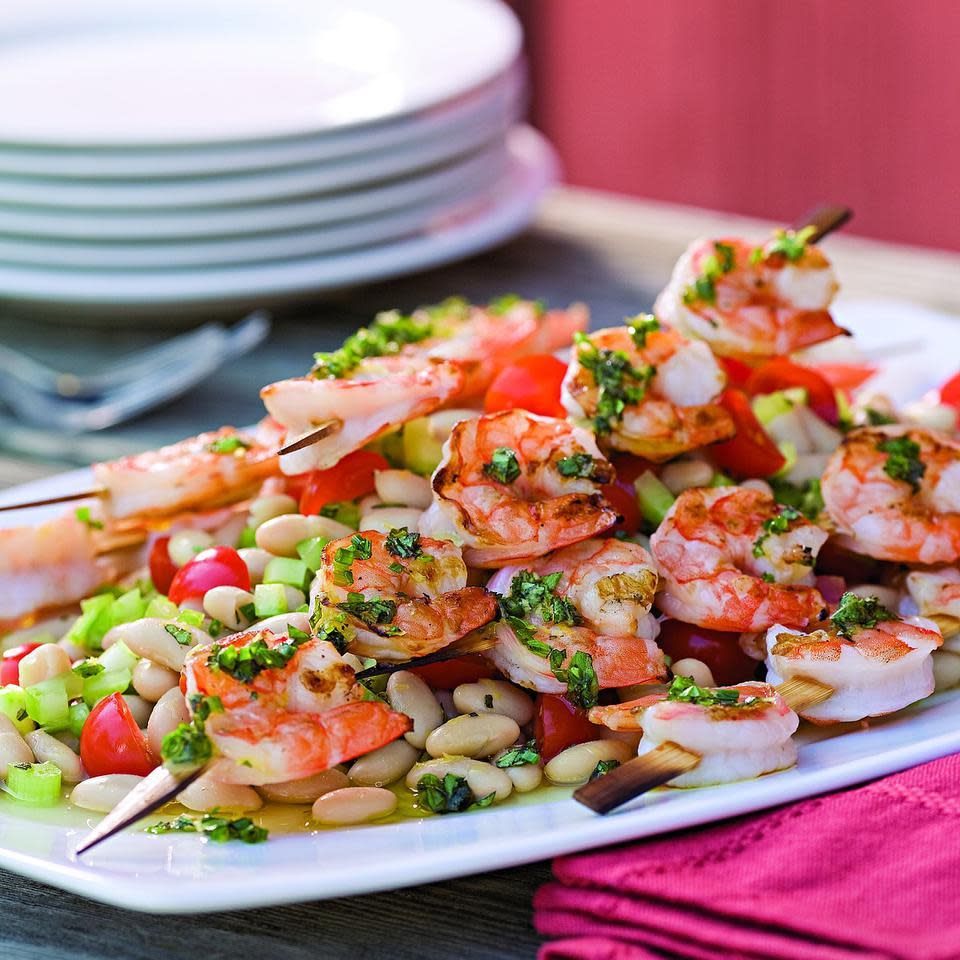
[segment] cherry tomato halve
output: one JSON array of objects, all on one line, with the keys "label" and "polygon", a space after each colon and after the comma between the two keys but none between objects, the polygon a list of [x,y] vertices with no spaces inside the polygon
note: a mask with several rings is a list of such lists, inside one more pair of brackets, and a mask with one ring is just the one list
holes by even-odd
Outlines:
[{"label": "cherry tomato halve", "polygon": [[726,374],[729,385],[738,388],[743,389],[754,371],[752,367],[740,360],[730,357],[716,357],[717,360]]},{"label": "cherry tomato halve", "polygon": [[817,363],[815,369],[834,389],[839,390],[849,397],[877,372],[878,367],[865,363]]},{"label": "cherry tomato halve", "polygon": [[150,578],[157,591],[163,594],[167,594],[178,569],[170,557],[168,549],[170,536],[161,536],[154,541],[150,549],[148,560]]},{"label": "cherry tomato halve", "polygon": [[719,467],[730,474],[740,477],[765,477],[774,474],[784,466],[785,459],[775,444],[754,415],[748,397],[740,390],[728,389],[721,395],[719,402],[730,414],[736,426],[736,434],[733,439],[709,447],[708,451]]},{"label": "cherry tomato halve", "polygon": [[534,733],[543,761],[547,762],[567,747],[575,744],[600,739],[604,728],[593,724],[588,720],[585,711],[574,706],[564,697],[551,694],[538,694]]},{"label": "cherry tomato halve", "polygon": [[708,629],[676,620],[666,619],[661,624],[661,631],[658,638],[658,645],[675,662],[687,658],[693,658],[701,661],[709,667],[717,684],[722,685],[737,683],[754,679],[758,662],[744,653],[739,643],[739,634]]},{"label": "cherry tomato halve", "polygon": [[648,471],[658,473],[658,465],[636,455],[624,453],[614,453],[610,458],[616,472],[617,480],[632,486],[639,476]]},{"label": "cherry tomato halve", "polygon": [[534,354],[519,359],[504,368],[494,379],[485,396],[484,411],[489,413],[518,408],[537,414],[554,417],[566,417],[566,412],[560,401],[560,387],[567,368],[565,364],[550,354]]},{"label": "cherry tomato halve", "polygon": [[633,535],[640,528],[641,516],[635,490],[630,484],[619,480],[613,484],[603,485],[600,489],[603,496],[617,512],[622,519],[611,529],[614,531],[622,531],[628,535]]},{"label": "cherry tomato halve", "polygon": [[380,454],[365,450],[359,450],[349,454],[332,467],[325,470],[316,470],[311,473],[300,498],[300,513],[307,515],[318,514],[323,507],[330,503],[353,500],[374,491],[374,471],[389,469],[389,462]]},{"label": "cherry tomato halve", "polygon": [[939,402],[946,405],[953,407],[960,412],[960,372],[959,372],[944,383],[939,389]]},{"label": "cherry tomato halve", "polygon": [[751,373],[745,385],[746,392],[752,396],[771,393],[785,389],[799,387],[806,390],[809,408],[825,421],[835,426],[839,423],[839,415],[834,388],[823,375],[813,368],[799,365],[782,356],[768,361]]},{"label": "cherry tomato halve", "polygon": [[497,671],[489,662],[479,655],[466,655],[458,658],[413,668],[411,672],[416,674],[434,689],[451,690],[461,684],[476,682],[477,680],[493,678]]},{"label": "cherry tomato halve", "polygon": [[22,659],[43,644],[35,642],[28,642],[5,651],[0,662],[0,686],[10,684],[19,685],[19,664]]},{"label": "cherry tomato halve", "polygon": [[169,599],[178,605],[191,598],[201,597],[209,590],[217,586],[233,586],[248,591],[252,588],[247,566],[236,550],[227,546],[216,546],[202,551],[192,560],[179,569],[173,579],[168,592]]},{"label": "cherry tomato halve", "polygon": [[113,774],[147,775],[159,764],[146,738],[137,726],[129,708],[120,693],[115,693],[97,703],[85,722],[80,735],[80,755],[85,770],[90,777]]}]

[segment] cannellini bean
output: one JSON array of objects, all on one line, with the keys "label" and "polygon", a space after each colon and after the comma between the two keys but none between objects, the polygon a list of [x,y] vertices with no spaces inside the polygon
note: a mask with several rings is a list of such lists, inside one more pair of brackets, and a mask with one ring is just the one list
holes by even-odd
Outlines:
[{"label": "cannellini bean", "polygon": [[600,761],[616,760],[622,763],[630,759],[634,754],[628,745],[618,740],[605,739],[578,744],[570,747],[553,757],[545,766],[544,773],[550,781],[560,784],[572,784],[585,782]]},{"label": "cannellini bean", "polygon": [[251,503],[249,509],[249,525],[257,528],[265,522],[276,517],[298,512],[298,501],[288,494],[267,494],[255,498]]},{"label": "cannellini bean", "polygon": [[[290,626],[302,632],[310,632],[310,619],[309,614],[302,612],[289,612],[291,613],[279,614],[256,623],[256,630],[269,630],[276,634],[289,633]],[[362,669],[362,665],[356,669]]]},{"label": "cannellini bean", "polygon": [[346,825],[360,823],[382,818],[393,813],[397,805],[397,797],[393,792],[379,787],[344,787],[324,794],[313,803],[312,818],[320,823],[332,825]]},{"label": "cannellini bean", "polygon": [[660,476],[661,482],[676,496],[688,489],[708,486],[713,476],[713,468],[707,463],[697,460],[671,462],[663,467]]},{"label": "cannellini bean", "polygon": [[[8,729],[0,726],[0,781],[5,780],[7,775],[8,765],[12,763],[32,763],[35,759],[31,749],[25,740],[16,730],[11,722]],[[6,716],[2,715],[6,721]]]},{"label": "cannellini bean", "polygon": [[263,805],[260,795],[250,786],[225,783],[212,779],[208,774],[204,774],[178,794],[177,799],[184,806],[191,810],[202,812],[208,812],[218,808],[233,811],[250,811],[258,809]]},{"label": "cannellini bean", "polygon": [[79,754],[79,737],[75,735],[68,730],[62,730],[51,734],[54,738],[66,746],[75,753]]},{"label": "cannellini bean", "polygon": [[247,567],[251,581],[251,585],[255,585],[262,582],[267,563],[272,559],[273,555],[264,549],[257,547],[250,548],[242,548],[237,551],[239,555]]},{"label": "cannellini bean", "polygon": [[512,782],[515,790],[519,793],[529,792],[539,787],[543,779],[543,769],[540,764],[534,763],[513,767],[503,768]]},{"label": "cannellini bean", "polygon": [[241,630],[248,622],[239,610],[254,601],[254,595],[250,592],[234,586],[221,585],[212,588],[205,593],[203,599],[204,612],[210,617],[220,621],[227,628],[234,631]]},{"label": "cannellini bean", "polygon": [[139,728],[145,729],[147,724],[154,705],[138,695],[128,694],[122,694],[123,698],[131,712],[131,713]]},{"label": "cannellini bean", "polygon": [[702,686],[716,686],[711,670],[703,661],[693,658],[683,658],[673,663],[671,667],[674,676],[683,676],[692,678],[695,684]]},{"label": "cannellini bean", "polygon": [[312,803],[319,797],[334,790],[349,786],[350,782],[346,774],[340,768],[332,768],[306,778],[261,786],[257,788],[261,795],[270,801],[281,803],[295,804]]},{"label": "cannellini bean", "polygon": [[771,496],[773,495],[772,488],[765,480],[757,478],[750,478],[741,482],[740,486],[749,489],[753,489]]},{"label": "cannellini bean", "polygon": [[408,671],[398,671],[390,675],[386,689],[386,696],[393,709],[408,716],[414,723],[413,729],[404,735],[408,743],[420,750],[424,748],[428,735],[443,722],[443,711],[428,685],[418,676]]},{"label": "cannellini bean", "polygon": [[143,700],[153,703],[157,702],[162,695],[179,684],[179,673],[147,659],[140,659],[133,668],[132,677],[132,683],[134,688]]},{"label": "cannellini bean", "polygon": [[481,679],[476,682],[461,684],[453,692],[453,701],[459,713],[495,713],[512,718],[518,725],[523,726],[530,722],[533,718],[535,708],[533,700],[522,691],[506,681],[489,679]]},{"label": "cannellini bean", "polygon": [[[178,672],[182,669],[187,652],[195,645],[208,645],[213,642],[212,637],[204,631],[189,624],[156,618],[145,618],[133,622],[121,624],[112,628],[107,635],[114,642],[121,639],[130,650],[139,656],[153,661]],[[177,638],[184,629],[190,635],[192,642],[182,645]],[[169,625],[175,627],[176,631],[169,631],[165,628]]]},{"label": "cannellini bean", "polygon": [[464,419],[470,419],[478,416],[480,411],[466,408],[451,408],[439,411],[428,416],[428,431],[432,438],[440,442],[445,441],[449,436],[455,424]]},{"label": "cannellini bean", "polygon": [[186,723],[189,719],[189,713],[184,696],[178,686],[169,690],[161,696],[155,705],[147,723],[147,735],[149,743],[156,755],[160,755],[163,738],[181,723]]},{"label": "cannellini bean", "polygon": [[223,524],[211,532],[214,544],[235,547],[239,541],[243,531],[246,526],[246,518],[242,513],[237,513],[232,516]]},{"label": "cannellini bean", "polygon": [[935,682],[935,692],[955,688],[960,682],[960,655],[949,651],[938,650],[934,652],[932,658],[933,671]]},{"label": "cannellini bean", "polygon": [[420,751],[402,738],[362,756],[355,761],[348,772],[349,782],[361,786],[384,786],[401,779],[417,761]]},{"label": "cannellini bean", "polygon": [[362,516],[360,522],[360,530],[373,530],[388,534],[391,530],[405,527],[410,530],[417,530],[423,511],[414,508],[400,507],[385,507],[374,509]]},{"label": "cannellini bean", "polygon": [[489,757],[514,742],[519,736],[519,726],[512,718],[490,713],[478,714],[470,713],[453,718],[431,732],[425,743],[426,750],[433,757],[456,755],[478,758]]},{"label": "cannellini bean", "polygon": [[475,796],[480,799],[494,792],[497,800],[502,800],[509,796],[513,789],[513,782],[506,772],[484,761],[463,757],[445,757],[417,763],[408,773],[405,782],[408,787],[415,790],[420,779],[427,774],[432,774],[441,779],[448,774],[464,777]]},{"label": "cannellini bean", "polygon": [[69,640],[64,638],[57,641],[57,645],[65,651],[72,663],[88,656],[88,652],[81,647]]},{"label": "cannellini bean", "polygon": [[848,587],[846,591],[860,597],[876,597],[885,608],[894,611],[898,610],[900,599],[899,591],[892,587],[872,584],[857,584]]},{"label": "cannellini bean", "polygon": [[193,529],[179,530],[171,535],[168,545],[168,553],[172,562],[179,567],[184,565],[190,561],[201,551],[213,545],[213,537],[205,531]]},{"label": "cannellini bean", "polygon": [[952,433],[957,429],[958,414],[956,410],[948,405],[921,400],[906,405],[903,410],[904,419],[923,428]]},{"label": "cannellini bean", "polygon": [[354,534],[353,529],[332,519],[318,516],[307,516],[300,514],[285,514],[266,521],[256,530],[255,537],[257,546],[276,556],[296,557],[296,545],[306,539],[319,536],[326,536],[332,539],[337,539]]},{"label": "cannellini bean", "polygon": [[63,648],[56,644],[44,644],[19,660],[19,682],[23,688],[61,675],[71,669],[71,662],[68,654]]},{"label": "cannellini bean", "polygon": [[25,734],[23,738],[33,754],[37,762],[44,762],[48,761],[60,768],[63,782],[76,783],[82,779],[84,773],[80,759],[72,749],[42,729],[36,729]]},{"label": "cannellini bean", "polygon": [[400,469],[376,470],[374,476],[375,489],[383,502],[400,504],[424,510],[432,504],[432,490],[429,479],[407,470]]},{"label": "cannellini bean", "polygon": [[371,493],[359,500],[358,505],[360,515],[363,515],[384,502],[377,494]]},{"label": "cannellini bean", "polygon": [[126,774],[108,774],[81,781],[73,789],[70,795],[70,800],[74,805],[97,812],[109,812],[145,778],[139,776]]},{"label": "cannellini bean", "polygon": [[288,611],[295,610],[306,602],[306,595],[302,590],[288,585],[284,585],[284,594]]}]

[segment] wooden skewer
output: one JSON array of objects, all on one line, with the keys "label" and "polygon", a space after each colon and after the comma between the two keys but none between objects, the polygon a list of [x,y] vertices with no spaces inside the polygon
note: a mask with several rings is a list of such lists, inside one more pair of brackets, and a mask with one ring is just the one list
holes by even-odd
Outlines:
[{"label": "wooden skewer", "polygon": [[465,655],[479,653],[491,648],[497,639],[491,635],[482,635],[465,642],[458,642],[433,653],[414,658],[407,661],[396,663],[383,663],[364,669],[355,675],[357,680],[363,680],[374,676],[391,674],[395,672],[425,665],[442,662],[461,657]]},{"label": "wooden skewer", "polygon": [[295,441],[286,445],[277,452],[281,456],[303,449],[316,443],[328,436],[340,430],[342,426],[342,422],[338,420],[332,420],[321,424],[316,429]]},{"label": "wooden skewer", "polygon": [[849,208],[844,206],[831,204],[825,204],[816,207],[803,217],[794,222],[790,229],[797,232],[808,227],[814,227],[814,232],[809,238],[811,242],[817,242],[844,225],[853,217],[853,211]]},{"label": "wooden skewer", "polygon": [[[703,758],[698,754],[669,741],[646,753],[633,759],[577,789],[572,796],[598,814],[605,814],[626,802],[695,768]],[[787,704],[794,710],[803,710],[826,701],[834,692],[833,688],[807,677],[794,677],[775,688]]]},{"label": "wooden skewer", "polygon": [[107,491],[102,488],[93,488],[83,491],[30,501],[0,505],[0,512],[38,507],[103,496]]}]

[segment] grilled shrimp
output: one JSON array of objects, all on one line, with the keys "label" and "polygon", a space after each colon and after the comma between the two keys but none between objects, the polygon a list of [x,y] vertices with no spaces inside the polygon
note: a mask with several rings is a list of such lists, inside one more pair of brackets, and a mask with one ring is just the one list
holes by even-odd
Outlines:
[{"label": "grilled shrimp", "polygon": [[611,527],[617,520],[616,511],[604,500],[599,487],[614,480],[614,469],[600,453],[591,434],[566,422],[513,409],[458,422],[443,447],[443,458],[433,476],[434,501],[420,520],[420,531],[428,536],[453,538],[464,545],[464,559],[470,566],[495,568],[542,555],[554,549],[589,538]]},{"label": "grilled shrimp", "polygon": [[933,652],[942,644],[942,637],[933,622],[918,618],[912,623],[897,618],[881,607],[881,619],[854,626],[841,632],[833,621],[827,621],[820,629],[806,633],[774,624],[767,633],[767,681],[776,684],[794,677],[807,677],[832,687],[835,691],[826,702],[798,711],[805,719],[821,724],[853,721],[894,712],[930,695],[934,692]]},{"label": "grilled shrimp", "polygon": [[668,782],[673,787],[695,787],[748,779],[792,766],[796,762],[797,749],[792,737],[799,724],[798,718],[770,684],[750,681],[727,688],[698,688],[698,692],[709,695],[728,690],[738,692],[737,703],[701,703],[670,699],[671,694],[657,694],[616,705],[595,707],[589,712],[590,721],[623,731],[644,731],[637,754],[641,756],[670,741],[701,756],[699,765]]},{"label": "grilled shrimp", "polygon": [[[210,776],[229,783],[268,784],[311,776],[391,742],[411,728],[410,719],[389,709],[382,701],[361,701],[362,691],[354,681],[353,671],[330,643],[318,639],[296,640],[264,630],[253,630],[210,645],[192,648],[184,664],[188,703],[197,695],[218,698],[222,710],[212,709],[204,729],[220,755]],[[238,655],[234,660],[227,655],[234,649]]]},{"label": "grilled shrimp", "polygon": [[761,248],[752,248],[744,239],[695,240],[678,261],[668,284],[655,303],[655,314],[688,335],[705,340],[718,355],[757,360],[790,353],[846,332],[833,321],[828,309],[838,288],[831,265],[818,248],[801,240],[803,235],[781,230]]},{"label": "grilled shrimp", "polygon": [[326,544],[323,562],[311,590],[312,603],[319,601],[329,610],[325,623],[343,632],[352,653],[387,661],[402,661],[442,649],[489,622],[496,614],[496,600],[482,587],[466,587],[467,570],[458,547],[449,541],[428,539],[404,529],[387,535],[370,530]]},{"label": "grilled shrimp", "polygon": [[766,493],[742,487],[689,489],[680,494],[651,538],[651,549],[662,579],[658,607],[671,618],[720,630],[745,632],[763,630],[778,622],[802,628],[825,612],[825,601],[814,587],[813,564],[828,534],[791,508],[782,508]]},{"label": "grilled shrimp", "polygon": [[[649,318],[637,318],[645,326],[608,328],[591,334],[574,349],[563,385],[562,402],[573,420],[593,429],[602,445],[660,462],[705,445],[732,437],[735,427],[726,410],[713,402],[725,386],[726,377],[707,344],[689,340],[676,331]],[[608,379],[618,373],[624,388],[638,398],[610,414]]]},{"label": "grilled shrimp", "polygon": [[842,534],[838,539],[843,546],[878,559],[927,564],[951,563],[960,558],[960,443],[935,432],[919,428],[869,427],[850,432],[830,458],[821,481],[826,510]]},{"label": "grilled shrimp", "polygon": [[905,579],[905,585],[921,616],[925,617],[943,615],[960,620],[960,570],[954,567],[942,567],[929,570],[915,570],[908,573]]}]

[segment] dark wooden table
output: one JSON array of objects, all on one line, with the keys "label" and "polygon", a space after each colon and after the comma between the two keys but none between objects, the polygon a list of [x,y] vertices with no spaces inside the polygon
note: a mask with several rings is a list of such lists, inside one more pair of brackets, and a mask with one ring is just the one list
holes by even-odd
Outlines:
[{"label": "dark wooden table", "polygon": [[[595,325],[609,325],[650,306],[679,252],[693,236],[739,230],[744,224],[726,216],[563,189],[548,199],[533,230],[497,250],[444,269],[341,294],[326,303],[282,309],[269,341],[255,353],[236,362],[169,406],[116,429],[81,437],[45,432],[0,420],[0,487],[57,470],[168,442],[224,423],[245,424],[263,415],[256,391],[262,383],[306,370],[314,351],[329,348],[379,309],[412,306],[458,293],[480,301],[510,290],[558,304],[584,299],[591,307]],[[409,960],[532,957],[539,942],[530,925],[531,895],[549,877],[549,864],[540,864],[405,890],[302,905],[189,917],[152,917],[108,907],[0,872],[0,960],[167,960],[336,958]],[[830,241],[845,290],[854,295],[897,296],[960,312],[960,257],[954,254],[893,247],[841,236]],[[84,368],[171,333],[161,325],[100,328],[62,325],[0,312],[0,342],[10,343],[62,367]],[[747,222],[751,232],[764,226]]]}]

